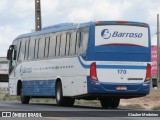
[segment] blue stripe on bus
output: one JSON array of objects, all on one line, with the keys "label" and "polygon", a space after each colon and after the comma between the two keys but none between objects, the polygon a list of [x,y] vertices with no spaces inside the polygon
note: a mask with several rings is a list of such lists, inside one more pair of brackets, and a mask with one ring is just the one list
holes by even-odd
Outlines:
[{"label": "blue stripe on bus", "polygon": [[[138,66],[124,65],[96,65],[97,68],[106,69],[146,69],[146,66]],[[78,58],[80,63],[83,68],[90,68],[90,65],[87,65],[83,63],[79,57]]]},{"label": "blue stripe on bus", "polygon": [[23,86],[22,94],[25,96],[55,96],[55,80],[24,80],[26,81],[22,81],[22,88]]},{"label": "blue stripe on bus", "polygon": [[[100,84],[94,84],[96,83],[92,81],[94,80],[91,80],[89,76],[87,77],[88,93],[104,93],[109,95],[110,93],[113,94],[119,95],[122,94],[126,94],[126,96],[130,95],[139,94],[145,94],[143,95],[149,94],[150,90],[150,81],[144,82],[143,81],[140,83],[117,83],[101,82],[97,82]],[[127,87],[127,90],[116,90],[117,85],[118,86],[123,86]],[[142,84],[146,84],[146,86],[144,85]]]}]

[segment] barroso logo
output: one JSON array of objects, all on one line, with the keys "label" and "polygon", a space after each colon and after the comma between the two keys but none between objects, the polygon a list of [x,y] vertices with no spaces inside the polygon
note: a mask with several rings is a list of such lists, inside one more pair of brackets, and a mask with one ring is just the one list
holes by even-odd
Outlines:
[{"label": "barroso logo", "polygon": [[143,35],[143,33],[139,33],[127,32],[121,32],[117,31],[109,32],[109,29],[103,29],[101,33],[101,35],[104,39],[108,39],[112,37],[113,38],[118,37],[118,38],[122,37],[127,38],[141,38]]},{"label": "barroso logo", "polygon": [[101,36],[105,39],[109,39],[111,36],[111,34],[108,29],[104,29],[103,31],[102,29]]}]

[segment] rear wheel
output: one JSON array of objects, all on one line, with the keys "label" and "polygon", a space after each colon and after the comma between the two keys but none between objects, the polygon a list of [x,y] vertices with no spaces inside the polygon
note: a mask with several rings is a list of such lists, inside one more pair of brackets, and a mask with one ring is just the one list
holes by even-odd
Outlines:
[{"label": "rear wheel", "polygon": [[75,101],[75,99],[67,97],[63,97],[62,85],[61,82],[58,82],[56,85],[56,101],[57,105],[62,106],[73,106],[73,105]]},{"label": "rear wheel", "polygon": [[104,108],[117,108],[119,106],[120,98],[114,98],[106,97],[108,98],[104,98],[100,99],[101,106]]},{"label": "rear wheel", "polygon": [[113,98],[112,101],[111,108],[117,108],[118,107],[120,102],[120,98]]},{"label": "rear wheel", "polygon": [[109,108],[111,106],[112,102],[110,98],[104,98],[100,99],[101,106],[104,108]]},{"label": "rear wheel", "polygon": [[20,93],[21,103],[24,104],[29,104],[30,98],[30,96],[24,96],[22,93],[22,89],[21,87]]}]

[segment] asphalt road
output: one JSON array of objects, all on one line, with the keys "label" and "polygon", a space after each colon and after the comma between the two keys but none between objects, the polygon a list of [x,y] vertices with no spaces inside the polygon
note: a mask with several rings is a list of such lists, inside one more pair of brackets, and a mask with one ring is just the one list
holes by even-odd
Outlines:
[{"label": "asphalt road", "polygon": [[[37,120],[35,119],[42,120],[52,120],[50,119],[57,120],[107,120],[105,119],[114,120],[124,120],[122,119],[131,120],[144,120],[142,119],[148,120],[152,119],[153,120],[159,120],[160,117],[128,117],[127,118],[128,113],[132,113],[144,111],[145,110],[133,109],[124,109],[120,108],[114,109],[103,109],[100,107],[79,106],[67,107],[62,107],[55,105],[57,104],[40,103],[36,103],[24,104],[12,102],[1,102],[0,100],[0,111],[4,112],[5,111],[19,112],[24,113],[29,111],[38,113],[45,112],[45,114],[53,115],[46,118],[24,118],[23,119],[24,120]],[[1,118],[0,119],[1,120],[13,120],[11,119],[19,120],[23,118]],[[122,117],[120,116],[124,113],[126,116],[126,117]],[[107,114],[109,114],[109,117],[106,117]],[[59,117],[54,117],[57,116]],[[77,117],[74,117],[75,116]]]}]

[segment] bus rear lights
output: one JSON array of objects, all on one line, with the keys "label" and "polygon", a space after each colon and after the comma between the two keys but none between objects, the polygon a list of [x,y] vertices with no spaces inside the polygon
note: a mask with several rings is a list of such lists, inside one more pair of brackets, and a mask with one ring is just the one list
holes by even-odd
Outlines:
[{"label": "bus rear lights", "polygon": [[146,75],[145,82],[149,80],[150,80],[151,76],[151,65],[149,64],[147,64]]},{"label": "bus rear lights", "polygon": [[93,62],[90,67],[90,77],[93,81],[94,80],[98,81],[96,67],[96,62]]}]

